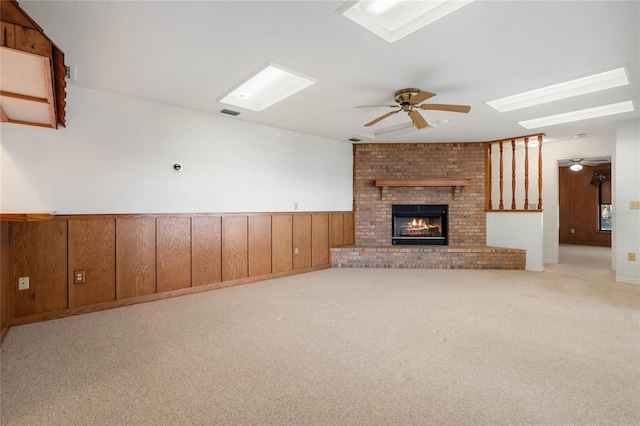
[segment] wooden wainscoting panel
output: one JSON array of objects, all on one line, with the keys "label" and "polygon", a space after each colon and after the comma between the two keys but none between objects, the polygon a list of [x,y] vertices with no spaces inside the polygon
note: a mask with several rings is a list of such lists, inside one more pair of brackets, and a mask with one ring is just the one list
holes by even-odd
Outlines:
[{"label": "wooden wainscoting panel", "polygon": [[329,243],[331,247],[335,246],[344,245],[344,213],[331,213],[329,217],[329,224],[330,230],[329,239]]},{"label": "wooden wainscoting panel", "polygon": [[221,216],[194,216],[192,219],[192,286],[197,286],[221,282]]},{"label": "wooden wainscoting panel", "polygon": [[354,213],[344,213],[344,240],[343,245],[355,245],[355,217]]},{"label": "wooden wainscoting panel", "polygon": [[[12,224],[12,233],[10,237],[12,244],[12,275],[8,283],[8,298],[10,302],[10,313],[12,318],[27,315],[58,310],[67,308],[67,221],[43,221],[41,222],[17,222]],[[18,290],[18,277],[29,277],[29,290]]]},{"label": "wooden wainscoting panel", "polygon": [[249,276],[251,277],[269,274],[272,272],[272,231],[271,227],[272,221],[270,215],[248,216],[248,258]]},{"label": "wooden wainscoting panel", "polygon": [[248,277],[248,239],[247,235],[248,229],[248,220],[246,215],[240,216],[223,216],[222,221],[222,281],[226,281]]},{"label": "wooden wainscoting panel", "polygon": [[157,220],[157,291],[162,292],[186,288],[191,286],[191,217],[159,217]]},{"label": "wooden wainscoting panel", "polygon": [[[115,300],[115,219],[95,219],[79,220],[69,219],[68,224],[68,269],[69,307],[75,307]],[[84,271],[85,277],[85,283],[74,284],[74,271]]]},{"label": "wooden wainscoting panel", "polygon": [[8,317],[7,313],[8,306],[7,302],[8,298],[8,289],[9,283],[12,279],[12,249],[9,243],[9,233],[12,232],[12,225],[7,222],[0,222],[0,343],[8,329]]},{"label": "wooden wainscoting panel", "polygon": [[137,218],[116,218],[116,299],[122,299],[156,293],[156,219],[152,217],[141,217]]},{"label": "wooden wainscoting panel", "polygon": [[288,271],[293,269],[293,222],[292,215],[278,214],[272,216],[272,269],[273,273]]},{"label": "wooden wainscoting panel", "polygon": [[295,214],[293,217],[293,250],[294,248],[293,263],[294,269],[307,268],[312,266],[312,251],[311,236],[312,234],[311,221],[312,223],[311,214]]},{"label": "wooden wainscoting panel", "polygon": [[324,265],[329,263],[329,214],[314,213],[312,217],[312,266]]}]

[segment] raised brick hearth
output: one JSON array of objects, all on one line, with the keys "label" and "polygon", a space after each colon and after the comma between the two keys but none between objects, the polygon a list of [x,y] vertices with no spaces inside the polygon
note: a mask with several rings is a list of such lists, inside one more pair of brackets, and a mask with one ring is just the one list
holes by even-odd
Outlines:
[{"label": "raised brick hearth", "polygon": [[501,269],[524,270],[526,265],[526,250],[482,246],[478,247],[411,246],[370,247],[355,246],[344,246],[331,249],[331,262],[333,268],[400,268],[423,269]]}]

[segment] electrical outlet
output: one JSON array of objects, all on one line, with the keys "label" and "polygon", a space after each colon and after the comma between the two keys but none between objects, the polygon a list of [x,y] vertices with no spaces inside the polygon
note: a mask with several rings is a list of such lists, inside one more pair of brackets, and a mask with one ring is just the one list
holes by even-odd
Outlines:
[{"label": "electrical outlet", "polygon": [[29,288],[29,277],[19,277],[18,282],[18,290],[28,290]]},{"label": "electrical outlet", "polygon": [[78,284],[85,283],[85,281],[86,275],[84,270],[79,270],[74,272],[74,284]]},{"label": "electrical outlet", "polygon": [[631,201],[630,200],[629,205],[630,210],[640,210],[640,201]]},{"label": "electrical outlet", "polygon": [[299,249],[300,248],[296,247],[294,249],[294,254],[298,255],[299,253]]},{"label": "electrical outlet", "polygon": [[636,261],[636,254],[634,252],[630,252],[629,254],[628,252],[628,260],[631,261]]},{"label": "electrical outlet", "polygon": [[572,234],[576,233],[575,232],[575,229],[571,229],[570,232]]}]

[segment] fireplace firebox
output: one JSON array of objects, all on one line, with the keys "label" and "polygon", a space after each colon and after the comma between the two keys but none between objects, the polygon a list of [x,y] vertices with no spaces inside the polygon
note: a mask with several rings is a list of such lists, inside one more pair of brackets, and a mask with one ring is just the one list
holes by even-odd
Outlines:
[{"label": "fireplace firebox", "polygon": [[448,245],[447,232],[447,215],[448,205],[422,204],[413,204],[409,205],[392,205],[392,245]]}]

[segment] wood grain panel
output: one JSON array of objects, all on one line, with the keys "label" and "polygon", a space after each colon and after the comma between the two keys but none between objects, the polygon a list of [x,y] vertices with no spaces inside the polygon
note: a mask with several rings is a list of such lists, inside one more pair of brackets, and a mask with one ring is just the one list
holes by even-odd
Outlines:
[{"label": "wood grain panel", "polygon": [[318,213],[312,215],[312,265],[315,266],[327,264],[329,263],[329,214],[316,214]]},{"label": "wood grain panel", "polygon": [[312,264],[311,221],[312,223],[311,214],[295,214],[293,217],[293,242],[294,248],[293,263],[294,269],[305,268],[313,266]]},{"label": "wood grain panel", "polygon": [[344,213],[344,245],[355,245],[355,217],[354,213]]},{"label": "wood grain panel", "polygon": [[575,172],[566,167],[559,168],[559,243],[567,243],[606,246],[611,247],[611,232],[599,232],[599,215],[598,204],[599,190],[597,186],[590,185],[594,170],[610,168],[610,165],[603,164],[596,167],[590,166],[583,166],[583,170]]},{"label": "wood grain panel", "polygon": [[157,291],[161,292],[175,290],[191,286],[191,217],[159,217],[157,220]]},{"label": "wood grain panel", "polygon": [[222,281],[238,279],[248,277],[248,223],[247,216],[224,216],[222,219]]},{"label": "wood grain panel", "polygon": [[249,276],[252,277],[262,275],[270,274],[272,270],[272,230],[271,228],[272,220],[270,215],[261,215],[257,216],[248,216],[248,258]]},{"label": "wood grain panel", "polygon": [[[75,307],[115,300],[115,219],[91,219],[89,220],[68,220],[68,269],[69,307]],[[77,284],[73,283],[74,271],[85,270],[85,283]]]},{"label": "wood grain panel", "polygon": [[293,229],[292,231],[293,222],[292,215],[272,215],[272,272],[275,273],[292,270],[293,268]]},{"label": "wood grain panel", "polygon": [[[12,317],[34,314],[67,308],[67,221],[47,221],[45,222],[17,222],[12,225],[12,275],[8,282],[8,296],[11,301]],[[18,290],[17,283],[19,277],[29,277],[29,290]]]},{"label": "wood grain panel", "polygon": [[194,216],[192,219],[192,285],[196,286],[220,282],[221,278],[221,216]]},{"label": "wood grain panel", "polygon": [[116,219],[116,298],[121,299],[156,293],[156,219],[148,217],[144,218],[128,218]]},{"label": "wood grain panel", "polygon": [[9,233],[12,232],[12,225],[6,222],[0,222],[0,343],[8,329],[8,320],[7,309],[8,293],[7,295],[8,285],[12,276],[12,257],[11,255],[12,251],[9,242]]},{"label": "wood grain panel", "polygon": [[329,217],[329,225],[330,231],[329,238],[330,238],[329,242],[331,247],[343,245],[344,243],[344,215],[341,213],[332,213]]}]

